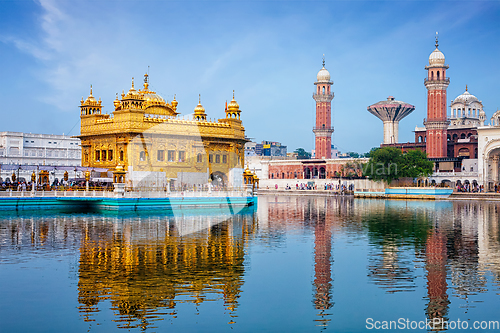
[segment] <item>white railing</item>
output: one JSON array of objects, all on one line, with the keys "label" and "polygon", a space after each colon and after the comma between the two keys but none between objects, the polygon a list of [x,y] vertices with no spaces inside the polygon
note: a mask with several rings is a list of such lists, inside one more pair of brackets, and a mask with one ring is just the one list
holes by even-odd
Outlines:
[{"label": "white railing", "polygon": [[459,172],[455,172],[451,171],[453,172],[437,172],[432,175],[431,178],[433,177],[440,176],[448,176],[467,177],[478,177],[478,172],[467,172],[463,171]]}]

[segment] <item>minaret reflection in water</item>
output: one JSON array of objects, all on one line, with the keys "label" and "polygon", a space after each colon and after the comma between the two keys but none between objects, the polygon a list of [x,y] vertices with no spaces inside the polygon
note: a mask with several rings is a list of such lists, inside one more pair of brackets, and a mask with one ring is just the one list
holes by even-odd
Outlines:
[{"label": "minaret reflection in water", "polygon": [[437,228],[429,232],[426,247],[426,270],[428,301],[426,312],[427,318],[434,322],[439,322],[448,321],[447,316],[449,303],[447,292],[447,274],[446,270],[447,256],[446,236],[443,231]]},{"label": "minaret reflection in water", "polygon": [[319,198],[315,203],[316,208],[312,206],[310,220],[314,221],[314,246],[315,278],[313,283],[315,288],[314,303],[316,309],[320,310],[321,319],[317,320],[320,326],[326,326],[331,319],[324,319],[324,311],[330,309],[333,305],[331,292],[332,286],[331,268],[332,260],[332,236],[331,225],[327,222],[326,215],[327,211],[324,206],[326,199],[321,200]]}]

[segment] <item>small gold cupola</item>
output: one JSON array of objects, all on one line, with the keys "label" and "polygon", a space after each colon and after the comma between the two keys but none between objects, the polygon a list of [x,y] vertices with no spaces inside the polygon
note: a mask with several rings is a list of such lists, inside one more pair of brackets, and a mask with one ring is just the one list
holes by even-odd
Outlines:
[{"label": "small gold cupola", "polygon": [[234,94],[234,89],[233,91],[233,98],[230,102],[226,109],[226,118],[232,118],[240,120],[241,109],[240,111],[239,109],[239,104],[236,102]]},{"label": "small gold cupola", "polygon": [[175,113],[178,105],[178,102],[175,97],[176,97],[174,93],[174,98],[171,103],[172,107],[172,108],[174,111]]},{"label": "small gold cupola", "polygon": [[82,98],[80,107],[81,109],[81,115],[83,116],[95,114],[101,114],[102,110],[102,102],[100,98],[98,102],[96,100],[92,93],[92,84],[90,87],[90,93],[86,100],[84,101],[82,96]]},{"label": "small gold cupola", "polygon": [[199,102],[197,106],[195,107],[194,112],[194,117],[193,115],[194,120],[199,121],[204,121],[206,120],[206,116],[205,109],[201,104],[201,93],[199,96]]},{"label": "small gold cupola", "polygon": [[134,83],[134,79],[132,76],[132,80],[131,87],[127,93],[125,94],[122,93],[121,108],[121,110],[129,109],[132,110],[142,110],[143,108],[144,99],[142,94],[138,91],[135,88]]},{"label": "small gold cupola", "polygon": [[136,96],[139,95],[137,91],[134,86],[134,79],[132,76],[132,82],[131,87],[126,95],[126,97]]},{"label": "small gold cupola", "polygon": [[113,103],[114,104],[115,110],[119,110],[121,108],[121,104],[119,99],[118,97],[118,93],[116,93],[116,97]]}]

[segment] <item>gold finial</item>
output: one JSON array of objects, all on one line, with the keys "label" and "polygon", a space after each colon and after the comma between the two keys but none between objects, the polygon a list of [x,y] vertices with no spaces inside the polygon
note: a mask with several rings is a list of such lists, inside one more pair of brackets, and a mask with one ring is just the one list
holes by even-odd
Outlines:
[{"label": "gold finial", "polygon": [[435,43],[436,48],[438,48],[438,44],[439,46],[438,41],[438,32],[436,32]]},{"label": "gold finial", "polygon": [[233,101],[235,97],[235,91],[233,89]]},{"label": "gold finial", "polygon": [[144,78],[144,88],[147,89],[148,89],[149,83],[149,78],[147,77],[149,77],[148,73],[145,73]]},{"label": "gold finial", "polygon": [[92,83],[90,86],[90,96],[92,96]]},{"label": "gold finial", "polygon": [[322,63],[323,65],[323,69],[325,66],[325,56],[323,53],[323,59]]},{"label": "gold finial", "polygon": [[[199,94],[199,104],[201,104],[201,94]],[[174,97],[175,99],[175,94]]]},{"label": "gold finial", "polygon": [[134,77],[132,77],[132,88],[134,88]]},{"label": "gold finial", "polygon": [[468,91],[468,86],[466,84],[466,91]]}]

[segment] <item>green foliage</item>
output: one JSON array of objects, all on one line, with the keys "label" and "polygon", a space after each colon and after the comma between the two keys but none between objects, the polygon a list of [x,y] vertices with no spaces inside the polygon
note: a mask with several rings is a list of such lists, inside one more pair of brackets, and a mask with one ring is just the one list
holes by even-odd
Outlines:
[{"label": "green foliage", "polygon": [[433,163],[427,159],[426,153],[420,150],[409,150],[404,156],[404,162],[402,166],[401,175],[403,177],[409,177],[414,178],[423,177],[427,177],[431,175],[433,171]]},{"label": "green foliage", "polygon": [[360,155],[360,157],[370,158],[372,153],[373,152],[381,148],[377,147],[373,147],[370,151]]},{"label": "green foliage", "polygon": [[363,171],[363,175],[377,181],[381,180],[390,183],[391,181],[400,177],[400,172],[401,166],[403,162],[403,156],[400,150],[396,148],[388,147],[384,147],[371,152],[370,161],[366,165]]},{"label": "green foliage", "polygon": [[404,154],[402,153],[400,149],[391,147],[384,147],[377,149],[372,149],[370,153],[370,160],[363,170],[363,175],[375,180],[382,180],[388,183],[395,179],[403,177],[408,177],[412,178],[425,177],[431,175],[433,171],[433,163],[427,159],[426,154],[419,150],[411,150]]},{"label": "green foliage", "polygon": [[344,177],[348,177],[357,178],[360,176],[362,176],[365,164],[361,163],[359,160],[355,160],[352,162],[348,162],[341,168]]},{"label": "green foliage", "polygon": [[352,158],[358,158],[360,157],[359,153],[355,152],[347,152],[346,154],[350,156]]},{"label": "green foliage", "polygon": [[302,148],[298,148],[293,152],[298,154],[297,158],[300,159],[310,159],[312,154],[306,151]]}]

